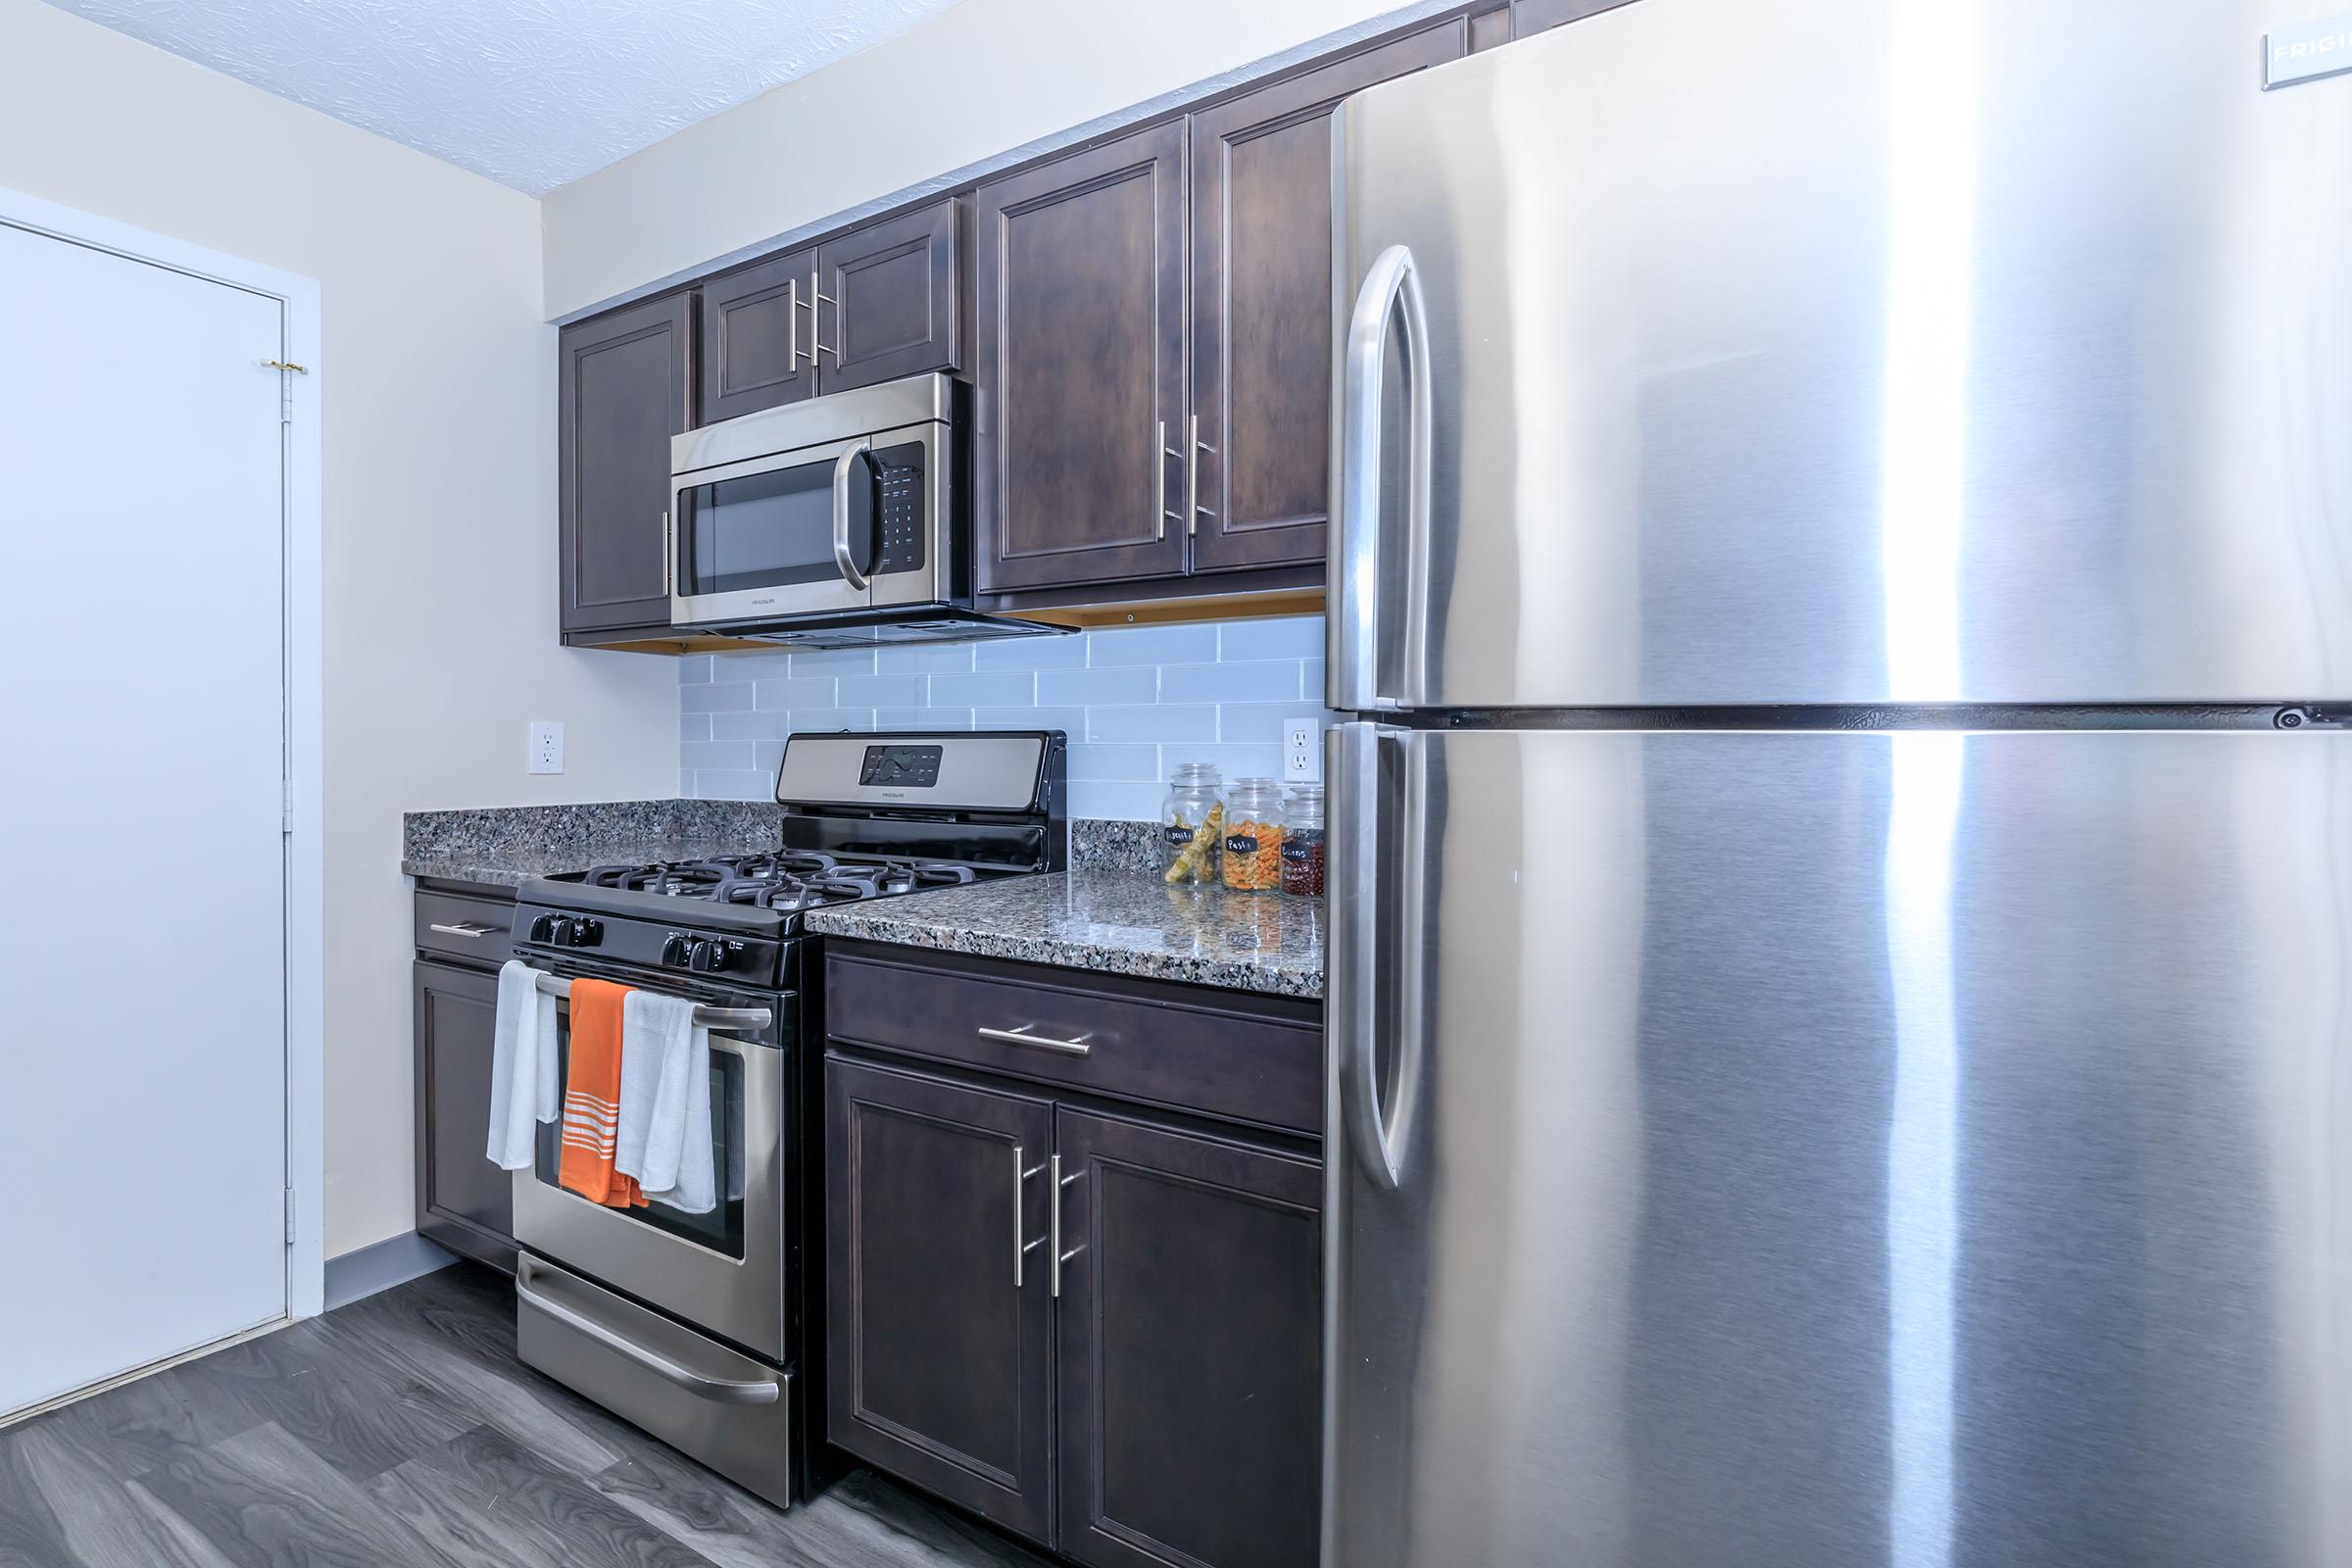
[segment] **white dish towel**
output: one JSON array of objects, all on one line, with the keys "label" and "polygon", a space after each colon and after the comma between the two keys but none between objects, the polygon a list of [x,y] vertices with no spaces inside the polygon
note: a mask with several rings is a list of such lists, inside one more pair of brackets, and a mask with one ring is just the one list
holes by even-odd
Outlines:
[{"label": "white dish towel", "polygon": [[709,1030],[695,1023],[696,1004],[690,1000],[632,989],[624,999],[618,1121],[614,1169],[637,1180],[645,1198],[690,1213],[710,1213],[716,1205],[712,1152]]},{"label": "white dish towel", "polygon": [[555,1120],[560,1110],[557,999],[537,989],[538,972],[517,959],[503,963],[498,981],[487,1157],[501,1169],[517,1170],[534,1164],[537,1123]]}]

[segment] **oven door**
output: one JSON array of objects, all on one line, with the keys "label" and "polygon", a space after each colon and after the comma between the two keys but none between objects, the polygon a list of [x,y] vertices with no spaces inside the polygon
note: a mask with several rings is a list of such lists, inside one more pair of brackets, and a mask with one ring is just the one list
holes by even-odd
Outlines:
[{"label": "oven door", "polygon": [[[695,1215],[658,1201],[632,1209],[607,1208],[562,1189],[557,1183],[559,1123],[540,1126],[535,1166],[514,1173],[514,1204],[517,1240],[528,1250],[783,1365],[786,1360],[784,1321],[784,1127],[786,1112],[785,1047],[712,1033],[710,1040],[713,1157],[720,1201],[710,1213]],[[568,1002],[559,1004],[563,1069],[568,1070]]]},{"label": "oven door", "polygon": [[856,613],[879,607],[936,603],[948,585],[944,523],[949,514],[945,426],[923,423],[673,475],[669,534],[672,623],[681,626],[711,626]]}]

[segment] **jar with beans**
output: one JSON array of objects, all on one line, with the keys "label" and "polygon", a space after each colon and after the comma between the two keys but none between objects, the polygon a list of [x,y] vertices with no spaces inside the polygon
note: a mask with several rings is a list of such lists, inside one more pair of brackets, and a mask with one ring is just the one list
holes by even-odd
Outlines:
[{"label": "jar with beans", "polygon": [[1284,834],[1280,855],[1280,889],[1289,896],[1321,897],[1325,888],[1326,839],[1324,789],[1321,785],[1300,785],[1294,788],[1285,807]]},{"label": "jar with beans", "polygon": [[1284,822],[1279,788],[1271,778],[1237,779],[1228,802],[1222,859],[1224,886],[1235,891],[1273,891],[1279,887]]}]

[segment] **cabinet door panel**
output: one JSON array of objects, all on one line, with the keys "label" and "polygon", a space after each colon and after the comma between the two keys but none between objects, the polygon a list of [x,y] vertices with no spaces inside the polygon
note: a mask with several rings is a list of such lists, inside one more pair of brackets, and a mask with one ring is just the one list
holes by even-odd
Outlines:
[{"label": "cabinet door panel", "polygon": [[416,1223],[419,1233],[456,1250],[513,1271],[512,1177],[486,1157],[497,984],[495,975],[437,963],[414,964],[414,1004],[416,1139]]},{"label": "cabinet door panel", "polygon": [[1045,1168],[1053,1128],[1050,1102],[831,1058],[825,1062],[827,1120],[827,1436],[836,1446],[1010,1529],[1044,1542],[1051,1531],[1052,1298],[1041,1245],[1015,1284],[1015,1235],[1041,1237],[1048,1213]]},{"label": "cabinet door panel", "polygon": [[1102,1568],[1147,1568],[1166,1562],[1219,1568],[1312,1568],[1316,1560],[1320,1449],[1320,1171],[1316,1163],[1263,1149],[1058,1107],[1055,1145],[1063,1162],[1063,1250],[1079,1252],[1062,1270],[1058,1324],[1060,1550]]},{"label": "cabinet door panel", "polygon": [[560,553],[563,577],[562,627],[566,632],[667,627],[670,620],[662,518],[668,505],[669,438],[687,428],[691,419],[693,294],[685,290],[566,327],[560,336]]},{"label": "cabinet door panel", "polygon": [[957,203],[951,198],[826,242],[816,250],[815,263],[822,293],[818,318],[821,389],[830,392],[926,372],[959,369]]},{"label": "cabinet door panel", "polygon": [[976,196],[979,586],[984,592],[1181,574],[1184,567],[1181,463],[1164,449],[1181,444],[1185,407],[1184,126],[1172,122],[982,187]]},{"label": "cabinet door panel", "polygon": [[708,423],[804,399],[814,393],[816,382],[811,292],[813,277],[811,253],[803,249],[710,281],[704,287],[700,349],[701,388],[700,423]]},{"label": "cabinet door panel", "polygon": [[1345,96],[1374,83],[1460,57],[1467,49],[1467,23],[1459,18],[1198,114],[1191,119],[1195,316],[1194,406],[1198,416],[1193,564],[1200,572],[1318,562],[1325,552],[1333,338],[1330,113]]}]

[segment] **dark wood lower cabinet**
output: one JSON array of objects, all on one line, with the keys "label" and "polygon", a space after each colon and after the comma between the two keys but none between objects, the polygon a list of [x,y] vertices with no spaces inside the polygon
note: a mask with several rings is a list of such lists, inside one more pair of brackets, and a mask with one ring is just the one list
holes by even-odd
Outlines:
[{"label": "dark wood lower cabinet", "polygon": [[416,1144],[416,1229],[426,1238],[463,1254],[513,1272],[515,1265],[511,1175],[486,1158],[497,987],[495,973],[421,959],[413,965]]},{"label": "dark wood lower cabinet", "polygon": [[848,1451],[1031,1539],[1048,1540],[1052,1524],[1051,1404],[1054,1305],[1044,1245],[1022,1253],[1018,1243],[1045,1236],[1050,1209],[1045,1169],[1054,1123],[1050,1102],[834,1058],[825,1063],[827,1165],[827,1436]]},{"label": "dark wood lower cabinet", "polygon": [[1055,1151],[1062,1159],[1065,1253],[1057,1314],[1059,1550],[1100,1568],[1152,1568],[1169,1563],[1233,1568],[1307,1568],[1317,1557],[1320,1383],[1320,1167],[1314,1162],[1255,1147],[1066,1108],[1057,1109]]}]

